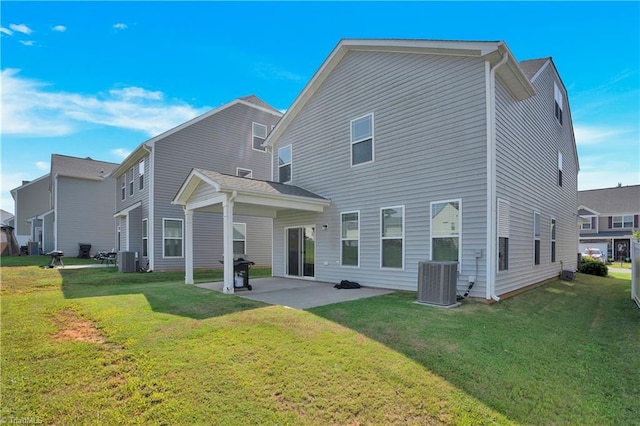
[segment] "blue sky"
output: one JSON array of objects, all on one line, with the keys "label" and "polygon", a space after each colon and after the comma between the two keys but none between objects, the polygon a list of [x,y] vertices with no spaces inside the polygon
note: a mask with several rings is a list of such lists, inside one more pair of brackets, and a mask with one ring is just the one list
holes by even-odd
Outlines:
[{"label": "blue sky", "polygon": [[344,3],[322,2],[9,2],[0,3],[1,81],[1,209],[14,212],[9,189],[47,173],[52,153],[119,162],[140,143],[195,116],[241,96],[255,94],[278,109],[286,110],[341,38],[411,38],[465,40],[504,40],[519,61],[552,56],[568,91],[580,161],[579,190],[640,183],[640,73],[640,2],[471,2],[366,2]]}]

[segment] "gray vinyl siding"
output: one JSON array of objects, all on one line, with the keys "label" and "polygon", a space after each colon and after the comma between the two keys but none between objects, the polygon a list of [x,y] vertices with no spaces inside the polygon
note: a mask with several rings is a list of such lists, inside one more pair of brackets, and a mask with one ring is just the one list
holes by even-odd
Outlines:
[{"label": "gray vinyl siding", "polygon": [[[516,103],[498,80],[496,95],[497,146],[496,150],[497,172],[497,197],[510,201],[509,270],[497,272],[496,293],[501,294],[551,278],[557,277],[562,269],[575,270],[577,266],[578,236],[576,217],[577,205],[577,161],[572,140],[572,126],[566,93],[564,97],[564,122],[562,126],[558,124],[554,115],[554,81],[559,81],[552,66],[548,66],[533,83],[537,94],[533,97]],[[534,265],[533,240],[533,224],[534,210],[541,214],[540,265]],[[556,263],[551,262],[550,222],[553,217],[557,220],[556,243]],[[563,155],[563,186],[557,186],[557,156],[559,150]]]},{"label": "gray vinyl siding", "polygon": [[62,177],[57,177],[57,183],[56,218],[58,249],[63,251],[67,256],[77,256],[79,251],[79,243],[92,244],[91,253],[101,250],[108,250],[112,248],[114,239],[113,218],[113,194],[115,183],[113,179],[108,178],[103,181],[99,181]]},{"label": "gray vinyl siding", "polygon": [[[242,104],[235,104],[204,119],[186,127],[156,142],[154,148],[154,223],[149,225],[155,234],[154,250],[155,270],[173,270],[184,269],[184,256],[180,258],[163,258],[163,241],[162,236],[163,218],[184,219],[184,212],[181,206],[170,205],[173,199],[192,168],[202,168],[232,175],[236,174],[236,167],[251,169],[255,179],[271,179],[271,158],[269,153],[252,150],[252,122],[264,124],[269,129],[278,122],[279,117]],[[197,213],[194,218],[194,268],[221,266],[217,260],[222,259],[222,238],[215,239],[215,235],[222,235],[218,230],[216,220],[207,220],[208,215]],[[262,220],[262,226],[248,226],[249,239],[257,241],[255,253],[251,253],[260,264],[271,264],[271,245],[263,242],[271,238],[271,220]],[[252,235],[254,231],[262,234]],[[237,221],[246,221],[237,217]]]},{"label": "gray vinyl siding", "polygon": [[[336,282],[346,278],[368,286],[417,290],[417,262],[430,259],[430,202],[455,199],[462,199],[462,253],[459,290],[464,291],[469,275],[483,277],[484,265],[481,260],[476,273],[475,250],[486,247],[486,124],[484,62],[480,59],[378,52],[349,52],[292,122],[274,147],[274,176],[277,176],[277,148],[292,144],[292,183],[330,199],[332,204],[321,214],[281,213],[274,222],[273,275],[284,276],[284,229],[291,226],[316,225],[316,280]],[[404,270],[380,269],[380,208],[399,205],[405,206]],[[374,163],[350,167],[350,121],[369,113],[374,113]],[[340,266],[340,212],[360,210],[360,264],[358,268]],[[484,282],[478,279],[473,294],[483,295]],[[320,228],[328,224],[326,232]]]},{"label": "gray vinyl siding", "polygon": [[55,250],[54,231],[54,220],[55,216],[53,212],[43,217],[42,221],[43,229],[43,245],[42,249],[45,254],[54,250]]},{"label": "gray vinyl siding", "polygon": [[17,196],[15,216],[15,232],[16,236],[25,236],[29,237],[31,233],[31,225],[26,219],[46,212],[51,209],[51,197],[49,189],[49,178],[46,177],[38,181],[33,182],[21,188],[16,191]]}]

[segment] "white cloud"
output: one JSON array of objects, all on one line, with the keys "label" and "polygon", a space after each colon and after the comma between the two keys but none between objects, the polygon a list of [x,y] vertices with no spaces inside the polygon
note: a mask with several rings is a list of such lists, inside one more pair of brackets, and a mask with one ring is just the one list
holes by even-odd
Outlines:
[{"label": "white cloud", "polygon": [[13,69],[2,70],[0,81],[3,92],[0,102],[3,134],[38,136],[44,137],[69,135],[91,125],[102,125],[129,129],[146,133],[149,136],[154,136],[204,113],[207,109],[199,109],[178,101],[166,101],[162,92],[152,91],[137,87],[127,87],[96,94],[80,94],[55,91],[47,84],[36,80],[19,77],[19,70]]},{"label": "white cloud", "polygon": [[587,126],[578,124],[574,124],[574,133],[576,140],[576,144],[579,146],[593,145],[606,143],[612,139],[620,136],[627,132],[625,129],[609,127],[593,126]]},{"label": "white cloud", "polygon": [[56,32],[65,32],[67,29],[67,27],[63,25],[57,25],[53,27],[52,26],[52,30]]},{"label": "white cloud", "polygon": [[0,27],[0,33],[10,36],[13,35],[13,31],[10,30],[4,27]]},{"label": "white cloud", "polygon": [[27,25],[23,24],[10,24],[10,29],[16,32],[18,32],[29,35],[33,32]]},{"label": "white cloud", "polygon": [[117,23],[113,25],[113,28],[117,30],[123,30],[128,28],[128,25],[123,23]]},{"label": "white cloud", "polygon": [[20,40],[20,43],[26,46],[33,46],[35,45],[35,41],[31,40],[26,41],[22,40]]},{"label": "white cloud", "polygon": [[254,65],[254,69],[259,76],[265,79],[288,80],[297,81],[301,81],[305,79],[302,76],[272,64],[266,63],[258,63]]},{"label": "white cloud", "polygon": [[123,160],[131,154],[132,153],[128,150],[123,148],[116,148],[118,149],[113,149],[109,152],[112,154],[122,160]]},{"label": "white cloud", "polygon": [[50,168],[50,164],[48,162],[42,161],[37,161],[35,165],[39,170],[43,170],[44,171],[49,172]]}]

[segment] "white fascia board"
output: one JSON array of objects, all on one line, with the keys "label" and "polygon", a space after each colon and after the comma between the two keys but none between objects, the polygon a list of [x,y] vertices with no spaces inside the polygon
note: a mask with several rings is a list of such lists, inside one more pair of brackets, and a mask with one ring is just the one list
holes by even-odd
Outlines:
[{"label": "white fascia board", "polygon": [[134,204],[114,214],[114,218],[120,217],[124,217],[128,216],[131,211],[141,206],[143,202],[139,201]]},{"label": "white fascia board", "polygon": [[201,182],[203,182],[211,186],[218,192],[220,191],[220,187],[217,182],[213,181],[208,177],[197,170],[193,169],[192,170],[184,181],[173,200],[172,199],[171,204],[186,205],[193,192]]},{"label": "white fascia board", "polygon": [[13,195],[13,193],[25,188],[42,180],[49,177],[50,175],[49,173],[28,182],[22,185],[11,190],[10,191]]}]

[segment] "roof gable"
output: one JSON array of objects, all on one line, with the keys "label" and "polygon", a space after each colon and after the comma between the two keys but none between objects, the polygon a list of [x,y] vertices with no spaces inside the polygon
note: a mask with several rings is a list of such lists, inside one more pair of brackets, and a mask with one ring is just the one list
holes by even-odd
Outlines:
[{"label": "roof gable", "polygon": [[113,163],[94,160],[89,157],[83,158],[74,157],[57,154],[52,154],[51,159],[51,177],[62,176],[84,179],[95,180],[101,180],[115,169],[119,164]]}]

